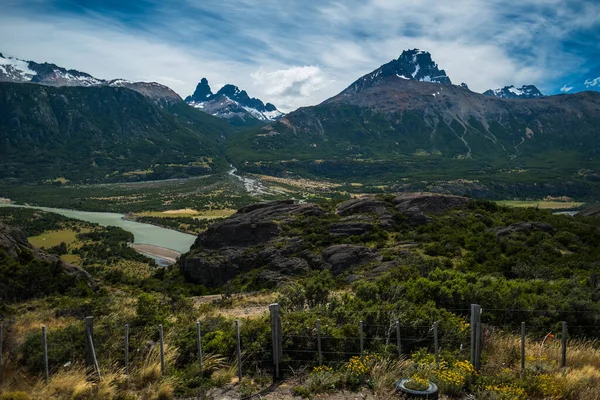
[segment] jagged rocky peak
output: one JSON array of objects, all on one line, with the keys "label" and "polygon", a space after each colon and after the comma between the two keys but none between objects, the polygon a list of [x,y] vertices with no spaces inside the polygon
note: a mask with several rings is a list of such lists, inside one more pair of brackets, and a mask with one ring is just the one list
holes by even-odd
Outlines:
[{"label": "jagged rocky peak", "polygon": [[482,94],[495,97],[508,98],[539,98],[545,96],[533,85],[524,85],[520,88],[515,88],[512,84],[499,89],[493,89],[487,90]]},{"label": "jagged rocky peak", "polygon": [[459,86],[465,89],[470,90],[467,84],[463,82],[462,82]]},{"label": "jagged rocky peak", "polygon": [[272,121],[280,118],[283,114],[271,103],[264,104],[260,99],[250,97],[247,92],[232,84],[225,84],[218,92],[213,94],[207,79],[202,78],[193,94],[185,99],[188,104],[220,118],[224,118],[241,124],[250,123],[253,121]]},{"label": "jagged rocky peak", "polygon": [[203,77],[196,87],[194,93],[186,98],[186,102],[194,101],[198,102],[207,101],[213,94],[207,79]]},{"label": "jagged rocky peak", "polygon": [[393,60],[361,78],[352,84],[349,88],[355,91],[370,87],[375,85],[382,80],[391,77],[397,79],[441,83],[448,84],[452,83],[450,79],[446,74],[444,70],[440,70],[437,64],[433,61],[430,52],[416,49],[404,50],[398,59]]}]

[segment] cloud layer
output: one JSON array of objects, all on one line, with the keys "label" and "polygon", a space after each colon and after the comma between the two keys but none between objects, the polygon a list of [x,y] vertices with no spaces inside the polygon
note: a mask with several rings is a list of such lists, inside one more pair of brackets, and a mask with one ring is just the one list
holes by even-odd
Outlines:
[{"label": "cloud layer", "polygon": [[596,0],[523,0],[517,3],[510,0],[457,0],[450,2],[427,0],[288,0],[264,0],[259,3],[249,0],[188,0],[174,1],[142,0],[134,1],[33,0],[26,5],[16,0],[5,0],[0,22],[0,52],[22,58],[51,62],[84,71],[101,78],[120,77],[135,80],[155,80],[170,86],[182,96],[190,94],[201,77],[207,77],[214,88],[230,82],[286,111],[305,105],[315,104],[338,93],[358,78],[399,55],[403,49],[416,48],[427,49],[455,83],[466,82],[472,90],[479,91],[508,85],[536,84],[545,94],[600,88],[600,84],[591,85],[600,74],[600,6]]}]

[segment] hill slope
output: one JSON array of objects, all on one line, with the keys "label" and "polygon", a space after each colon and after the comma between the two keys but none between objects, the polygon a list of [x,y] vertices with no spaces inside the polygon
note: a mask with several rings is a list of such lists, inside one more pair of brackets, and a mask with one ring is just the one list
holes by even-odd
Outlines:
[{"label": "hill slope", "polygon": [[126,88],[102,86],[98,87],[52,87],[30,84],[0,82],[0,181],[13,183],[52,180],[60,177],[73,181],[101,181],[131,179],[159,179],[171,177],[205,174],[227,165],[217,151],[216,140],[230,129],[216,118],[197,112],[195,122],[166,112],[145,96]]}]

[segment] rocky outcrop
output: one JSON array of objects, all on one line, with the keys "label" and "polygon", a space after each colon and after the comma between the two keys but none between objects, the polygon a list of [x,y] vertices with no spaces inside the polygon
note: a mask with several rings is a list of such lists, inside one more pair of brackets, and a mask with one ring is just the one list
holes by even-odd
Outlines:
[{"label": "rocky outcrop", "polygon": [[432,193],[403,193],[394,198],[393,202],[397,211],[407,216],[412,224],[417,225],[427,224],[431,219],[430,214],[437,214],[449,210],[462,208],[468,203],[470,199],[465,197]]},{"label": "rocky outcrop", "polygon": [[0,250],[6,251],[7,255],[17,261],[31,257],[50,264],[58,264],[64,273],[71,275],[86,282],[93,290],[97,290],[97,285],[89,273],[77,266],[63,262],[58,256],[46,253],[32,246],[28,241],[26,236],[19,230],[0,223]]},{"label": "rocky outcrop", "polygon": [[381,200],[371,197],[361,197],[361,198],[349,200],[342,203],[338,206],[336,211],[339,216],[346,216],[358,214],[373,213],[380,216],[390,213],[386,210],[389,204]]},{"label": "rocky outcrop", "polygon": [[311,204],[296,204],[290,200],[256,204],[242,208],[231,217],[220,223],[212,225],[207,231],[201,234],[195,242],[195,246],[212,249],[218,249],[224,247],[246,247],[260,245],[276,238],[280,233],[278,222],[274,222],[277,219],[283,221],[287,220],[295,215],[317,216],[322,213],[318,206]]},{"label": "rocky outcrop", "polygon": [[594,207],[590,207],[583,210],[576,215],[578,215],[588,217],[596,217],[600,216],[600,206],[596,206]]},{"label": "rocky outcrop", "polygon": [[508,236],[517,233],[521,233],[528,234],[534,231],[540,231],[550,233],[554,231],[554,228],[550,225],[546,223],[532,222],[520,222],[506,226],[493,228],[487,231],[494,233],[498,237]]},{"label": "rocky outcrop", "polygon": [[214,224],[198,237],[190,252],[180,258],[179,265],[187,279],[211,287],[221,286],[239,275],[254,270],[260,270],[255,274],[249,274],[260,287],[270,288],[278,285],[294,276],[305,276],[313,270],[330,269],[334,275],[342,275],[356,267],[374,263],[374,274],[381,274],[390,267],[380,263],[382,257],[376,249],[347,243],[361,237],[367,242],[370,234],[391,229],[393,225],[393,216],[399,212],[408,216],[412,223],[426,223],[435,214],[464,206],[468,198],[427,193],[400,194],[391,201],[373,197],[364,197],[343,202],[332,212],[326,212],[317,205],[308,203],[298,204],[291,200],[255,204],[242,208],[230,218]]},{"label": "rocky outcrop", "polygon": [[341,244],[343,245],[333,245],[324,250],[322,255],[324,260],[331,265],[331,270],[334,275],[339,275],[350,268],[358,265],[362,265],[374,260],[379,256],[375,250],[361,246]]}]

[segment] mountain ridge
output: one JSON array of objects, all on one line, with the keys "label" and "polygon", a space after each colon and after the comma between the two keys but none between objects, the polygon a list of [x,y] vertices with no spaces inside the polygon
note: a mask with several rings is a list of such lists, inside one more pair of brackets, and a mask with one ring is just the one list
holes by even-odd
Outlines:
[{"label": "mountain ridge", "polygon": [[[411,79],[397,73],[403,66],[393,61],[360,78],[338,94],[315,106],[301,108],[266,126],[239,135],[227,144],[228,156],[246,171],[256,173],[298,173],[342,179],[349,177],[373,180],[384,179],[381,168],[385,167],[387,179],[411,176],[419,179],[468,180],[485,180],[494,184],[501,182],[524,182],[532,188],[540,181],[547,179],[558,184],[573,180],[581,189],[590,184],[586,177],[600,172],[598,136],[600,124],[600,92],[584,92],[525,99],[495,97],[473,92],[463,86],[453,85],[444,72],[443,83],[429,79],[420,81],[412,65]],[[422,57],[435,73],[443,71],[428,57]],[[506,171],[525,171],[518,174]]]},{"label": "mountain ridge", "polygon": [[32,61],[23,60],[13,57],[7,57],[0,53],[0,82],[25,83],[32,83],[49,86],[79,86],[83,87],[104,86],[118,86],[125,87],[138,92],[151,99],[158,105],[165,108],[170,106],[175,103],[183,101],[180,96],[167,86],[154,82],[134,82],[123,79],[116,79],[108,80],[96,78],[87,73],[72,69],[67,69],[52,63],[39,63]]},{"label": "mountain ridge", "polygon": [[237,86],[230,84],[224,85],[217,93],[213,93],[206,78],[202,78],[193,94],[185,98],[185,102],[192,107],[197,108],[214,116],[226,119],[235,125],[253,125],[262,124],[282,118],[283,114],[271,103],[263,103],[259,98],[251,98],[245,90],[240,90]]}]

